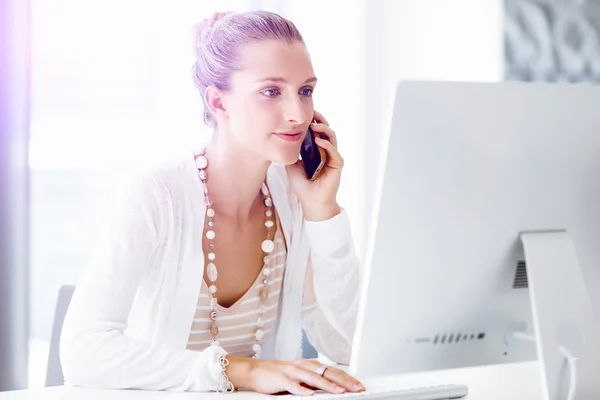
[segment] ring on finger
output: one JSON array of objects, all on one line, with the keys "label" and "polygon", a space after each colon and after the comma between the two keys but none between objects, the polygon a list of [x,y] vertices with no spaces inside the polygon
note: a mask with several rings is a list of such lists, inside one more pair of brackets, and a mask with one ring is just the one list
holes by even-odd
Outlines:
[{"label": "ring on finger", "polygon": [[325,372],[328,367],[328,366],[321,364],[315,371],[316,373],[322,377],[324,377],[323,376]]}]

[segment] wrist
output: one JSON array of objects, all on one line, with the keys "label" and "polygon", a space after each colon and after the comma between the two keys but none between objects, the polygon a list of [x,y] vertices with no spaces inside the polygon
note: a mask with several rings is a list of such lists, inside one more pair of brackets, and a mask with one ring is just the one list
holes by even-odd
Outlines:
[{"label": "wrist", "polygon": [[302,205],[303,212],[304,218],[308,221],[316,222],[328,220],[336,216],[341,213],[341,209],[339,205],[335,201],[330,203],[317,203]]},{"label": "wrist", "polygon": [[228,356],[227,358],[229,362],[227,369],[227,374],[231,383],[233,384],[236,389],[252,389],[251,377],[256,360],[248,358],[235,356]]}]

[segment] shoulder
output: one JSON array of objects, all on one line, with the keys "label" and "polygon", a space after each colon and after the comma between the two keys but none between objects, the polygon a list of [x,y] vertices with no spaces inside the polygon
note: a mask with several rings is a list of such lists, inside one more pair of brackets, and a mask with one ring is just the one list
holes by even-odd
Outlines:
[{"label": "shoulder", "polygon": [[137,167],[124,176],[120,183],[118,190],[121,198],[124,195],[139,201],[156,203],[171,202],[182,196],[186,196],[188,191],[197,189],[196,185],[199,183],[194,180],[198,179],[194,163],[193,152],[181,152],[162,159],[151,162]]},{"label": "shoulder", "polygon": [[194,182],[198,179],[197,170],[195,166],[193,152],[191,151],[184,151],[158,161],[146,167],[146,174],[158,184],[170,189],[176,189],[187,185],[191,182]]}]

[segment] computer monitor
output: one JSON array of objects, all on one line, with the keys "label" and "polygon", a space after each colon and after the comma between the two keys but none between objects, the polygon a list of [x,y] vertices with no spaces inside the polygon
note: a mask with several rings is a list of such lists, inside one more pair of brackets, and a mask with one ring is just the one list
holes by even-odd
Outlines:
[{"label": "computer monitor", "polygon": [[[568,370],[577,368],[577,393],[600,395],[600,379],[593,380],[591,368],[600,368],[598,327],[588,294],[599,289],[600,261],[600,87],[537,83],[486,83],[402,82],[397,86],[390,126],[387,130],[368,246],[363,291],[349,372],[359,377],[485,365],[537,361],[541,367],[543,391],[553,400],[569,385]],[[517,337],[533,338],[535,343]]]}]

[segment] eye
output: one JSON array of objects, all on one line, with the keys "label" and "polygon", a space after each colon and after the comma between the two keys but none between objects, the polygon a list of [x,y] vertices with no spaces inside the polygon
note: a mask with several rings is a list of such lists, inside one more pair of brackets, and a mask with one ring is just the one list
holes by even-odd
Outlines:
[{"label": "eye", "polygon": [[279,90],[277,89],[268,89],[261,92],[262,94],[268,97],[273,97],[278,94],[279,94]]},{"label": "eye", "polygon": [[300,93],[305,96],[312,96],[314,88],[305,88],[300,90]]}]

